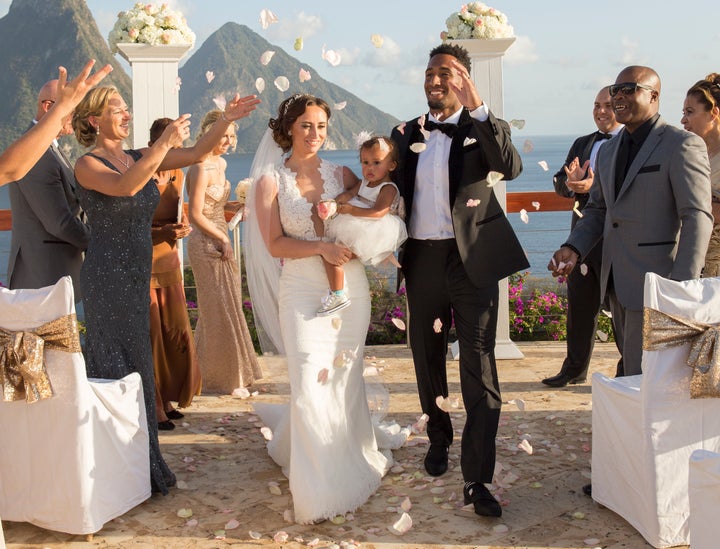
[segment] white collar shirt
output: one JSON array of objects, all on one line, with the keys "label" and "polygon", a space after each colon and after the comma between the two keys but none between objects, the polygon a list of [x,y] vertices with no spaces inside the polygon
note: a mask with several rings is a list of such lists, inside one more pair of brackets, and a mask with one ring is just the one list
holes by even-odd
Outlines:
[{"label": "white collar shirt", "polygon": [[[429,240],[451,239],[455,237],[452,220],[449,187],[449,158],[452,139],[440,131],[434,130],[425,141],[426,149],[419,153],[413,196],[412,212],[408,229],[409,235],[412,239]],[[481,122],[488,120],[488,107],[484,104],[470,112],[470,116]],[[438,121],[432,114],[428,114],[428,120],[438,123],[458,124],[462,108],[443,121]]]}]

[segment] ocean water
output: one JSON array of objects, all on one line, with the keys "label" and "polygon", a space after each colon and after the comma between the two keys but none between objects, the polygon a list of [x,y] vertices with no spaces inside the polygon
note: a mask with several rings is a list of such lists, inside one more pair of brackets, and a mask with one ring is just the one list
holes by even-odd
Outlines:
[{"label": "ocean water", "polygon": [[[520,177],[507,183],[507,192],[553,191],[552,176],[564,163],[567,152],[576,136],[524,136],[516,130],[513,140],[522,157],[524,169]],[[571,212],[542,212],[542,206],[539,212],[529,212],[529,223],[523,223],[518,213],[512,213],[508,216],[529,258],[531,275],[539,277],[549,277],[546,266],[553,251],[566,239],[570,225]],[[233,187],[240,180],[248,176],[253,154],[238,154],[226,156],[228,164],[227,176]],[[357,151],[351,150],[323,151],[321,156],[336,163],[346,165],[360,176],[361,170]],[[0,280],[4,285],[7,281],[6,270],[10,245],[10,231],[0,232]],[[6,187],[0,187],[0,209],[9,209],[9,201]],[[539,165],[542,160],[549,166],[547,172]],[[530,146],[525,148],[525,142],[529,142]]]}]

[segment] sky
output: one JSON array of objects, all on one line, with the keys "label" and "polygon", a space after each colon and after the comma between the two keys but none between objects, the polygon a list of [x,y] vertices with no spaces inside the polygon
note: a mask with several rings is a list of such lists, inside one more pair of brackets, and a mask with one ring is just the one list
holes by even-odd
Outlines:
[{"label": "sky", "polygon": [[[516,136],[559,135],[582,135],[595,129],[591,113],[594,96],[602,86],[613,83],[621,68],[635,63],[656,69],[662,81],[660,112],[668,122],[679,126],[683,100],[688,87],[711,72],[720,72],[720,8],[715,0],[691,0],[668,4],[672,10],[660,9],[658,0],[588,2],[581,0],[495,0],[486,3],[506,14],[517,38],[503,60],[505,119],[525,119],[525,128],[514,131]],[[360,2],[314,0],[168,0],[169,5],[183,13],[198,38],[193,53],[207,37],[229,21],[244,24],[303,63],[312,66],[324,78],[343,87],[370,104],[405,121],[427,111],[422,85],[429,50],[439,44],[446,18],[461,7],[461,1],[364,0]],[[86,0],[103,36],[107,37],[120,11],[131,8],[133,0]],[[321,58],[322,46],[340,52],[342,63],[333,67]],[[280,21],[262,30],[259,16],[262,9],[270,9]],[[380,34],[384,40],[381,49],[371,43],[372,34]],[[305,47],[297,53],[292,44],[302,35]],[[10,0],[0,0],[0,16],[6,13]]]}]

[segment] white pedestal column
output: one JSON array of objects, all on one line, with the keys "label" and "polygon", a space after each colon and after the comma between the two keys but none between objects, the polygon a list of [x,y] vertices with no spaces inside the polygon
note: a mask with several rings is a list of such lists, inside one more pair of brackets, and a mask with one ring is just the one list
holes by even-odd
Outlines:
[{"label": "white pedestal column", "polygon": [[149,139],[149,128],[154,120],[161,117],[176,119],[179,115],[179,100],[177,83],[178,71],[178,63],[190,49],[192,45],[154,45],[134,43],[116,44],[120,53],[132,66],[132,76],[133,148],[146,147]]},{"label": "white pedestal column", "polygon": [[[484,40],[479,39],[451,40],[446,41],[464,47],[469,53],[471,60],[471,75],[480,96],[497,118],[504,118],[502,59],[505,53],[514,42],[515,38]],[[507,278],[499,281],[499,308],[495,354],[497,359],[517,359],[525,357],[518,347],[510,340],[509,329],[509,318],[508,285]],[[495,193],[502,207],[506,210],[506,183],[502,181],[494,186]]]}]

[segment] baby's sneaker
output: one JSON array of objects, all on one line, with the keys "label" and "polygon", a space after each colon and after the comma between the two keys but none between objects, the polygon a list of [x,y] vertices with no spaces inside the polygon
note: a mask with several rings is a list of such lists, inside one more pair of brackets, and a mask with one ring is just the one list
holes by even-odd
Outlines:
[{"label": "baby's sneaker", "polygon": [[345,292],[337,293],[331,291],[328,295],[323,298],[321,307],[317,310],[317,316],[327,316],[335,312],[345,308],[350,305],[350,301]]}]

